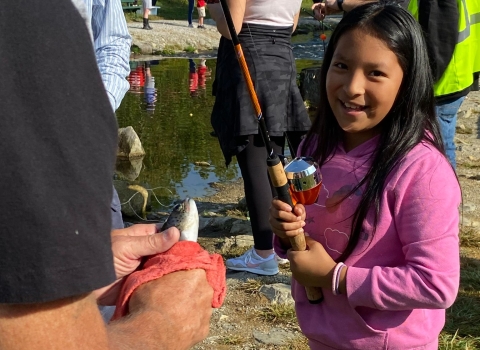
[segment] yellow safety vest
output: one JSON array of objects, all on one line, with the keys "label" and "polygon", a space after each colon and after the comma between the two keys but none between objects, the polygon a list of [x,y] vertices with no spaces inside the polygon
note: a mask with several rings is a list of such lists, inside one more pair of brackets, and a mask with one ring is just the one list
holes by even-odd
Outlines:
[{"label": "yellow safety vest", "polygon": [[[442,96],[461,91],[472,85],[473,81],[473,73],[480,70],[480,48],[479,44],[480,36],[480,21],[479,0],[457,0],[458,9],[459,11],[458,38],[452,58],[441,78],[434,84],[434,90],[435,96]],[[408,6],[408,10],[418,22],[418,2],[423,0],[411,0]]]}]

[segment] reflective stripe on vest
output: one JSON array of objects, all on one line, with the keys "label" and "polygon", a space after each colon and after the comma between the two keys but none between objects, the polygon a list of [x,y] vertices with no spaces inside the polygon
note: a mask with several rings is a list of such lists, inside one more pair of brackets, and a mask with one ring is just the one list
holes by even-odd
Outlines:
[{"label": "reflective stripe on vest", "polygon": [[480,72],[480,1],[476,0],[468,2],[469,6],[470,20],[472,41],[473,41],[472,45],[476,52],[473,62],[473,72]]},{"label": "reflective stripe on vest", "polygon": [[[461,91],[469,87],[473,82],[473,75],[475,65],[480,65],[479,63],[475,62],[480,55],[480,51],[475,44],[479,37],[477,32],[477,28],[474,28],[472,33],[472,25],[476,24],[480,15],[475,11],[471,11],[475,16],[469,16],[469,11],[470,3],[467,7],[467,2],[475,2],[479,0],[457,0],[457,4],[460,15],[459,18],[458,38],[452,58],[441,78],[434,84],[434,90],[435,96],[442,96]],[[414,18],[418,21],[419,17],[418,8],[418,2],[423,0],[410,0],[408,7],[408,11],[412,14]]]}]

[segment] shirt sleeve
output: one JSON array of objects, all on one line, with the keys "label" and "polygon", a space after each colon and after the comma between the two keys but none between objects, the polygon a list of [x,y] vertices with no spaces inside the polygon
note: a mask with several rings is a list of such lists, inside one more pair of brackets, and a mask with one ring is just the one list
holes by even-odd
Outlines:
[{"label": "shirt sleeve", "polygon": [[[0,12],[0,28],[9,33],[0,37],[0,139],[2,143],[0,185],[0,303],[40,303],[87,293],[113,282],[115,278],[110,238],[112,181],[117,143],[117,125],[97,69],[89,34],[84,21],[70,1],[56,1],[55,8],[57,15],[52,16],[52,8],[40,2],[33,2],[26,7],[20,2],[14,2]],[[26,26],[17,26],[20,21]]]},{"label": "shirt sleeve", "polygon": [[117,0],[105,0],[101,2],[94,1],[92,12],[92,26],[95,54],[102,79],[111,105],[114,111],[118,108],[125,94],[129,88],[129,84],[126,78],[130,72],[129,60],[131,49],[131,37],[129,33],[121,5],[121,2]]},{"label": "shirt sleeve", "polygon": [[438,153],[426,155],[414,161],[397,177],[398,181],[392,185],[394,200],[390,204],[395,226],[404,256],[404,262],[396,266],[376,266],[372,268],[349,267],[346,281],[348,300],[352,307],[364,306],[382,310],[403,310],[415,308],[432,309],[445,309],[452,305],[458,292],[460,263],[459,258],[459,214],[458,209],[461,197],[458,181],[446,159]]}]

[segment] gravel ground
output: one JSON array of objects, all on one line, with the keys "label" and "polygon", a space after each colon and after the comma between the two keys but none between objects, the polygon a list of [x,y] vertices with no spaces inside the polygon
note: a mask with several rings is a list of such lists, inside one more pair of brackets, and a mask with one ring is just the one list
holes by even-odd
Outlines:
[{"label": "gravel ground", "polygon": [[128,27],[133,39],[133,45],[138,46],[143,54],[169,54],[181,52],[186,50],[199,52],[215,50],[218,46],[220,36],[212,19],[205,19],[205,29],[196,28],[196,23],[194,23],[194,28],[189,28],[187,20],[158,20],[150,21],[150,26],[154,29],[150,30],[142,30],[143,25],[142,22],[129,22]]}]

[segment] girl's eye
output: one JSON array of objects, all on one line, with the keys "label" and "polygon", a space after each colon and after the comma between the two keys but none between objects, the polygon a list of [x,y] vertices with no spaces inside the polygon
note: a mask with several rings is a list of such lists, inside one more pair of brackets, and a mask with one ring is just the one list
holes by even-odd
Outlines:
[{"label": "girl's eye", "polygon": [[333,63],[332,66],[335,67],[342,69],[346,69],[347,67],[346,65],[340,62],[335,62],[337,63]]},{"label": "girl's eye", "polygon": [[372,71],[370,74],[370,75],[375,77],[386,76],[383,72],[379,71]]}]

